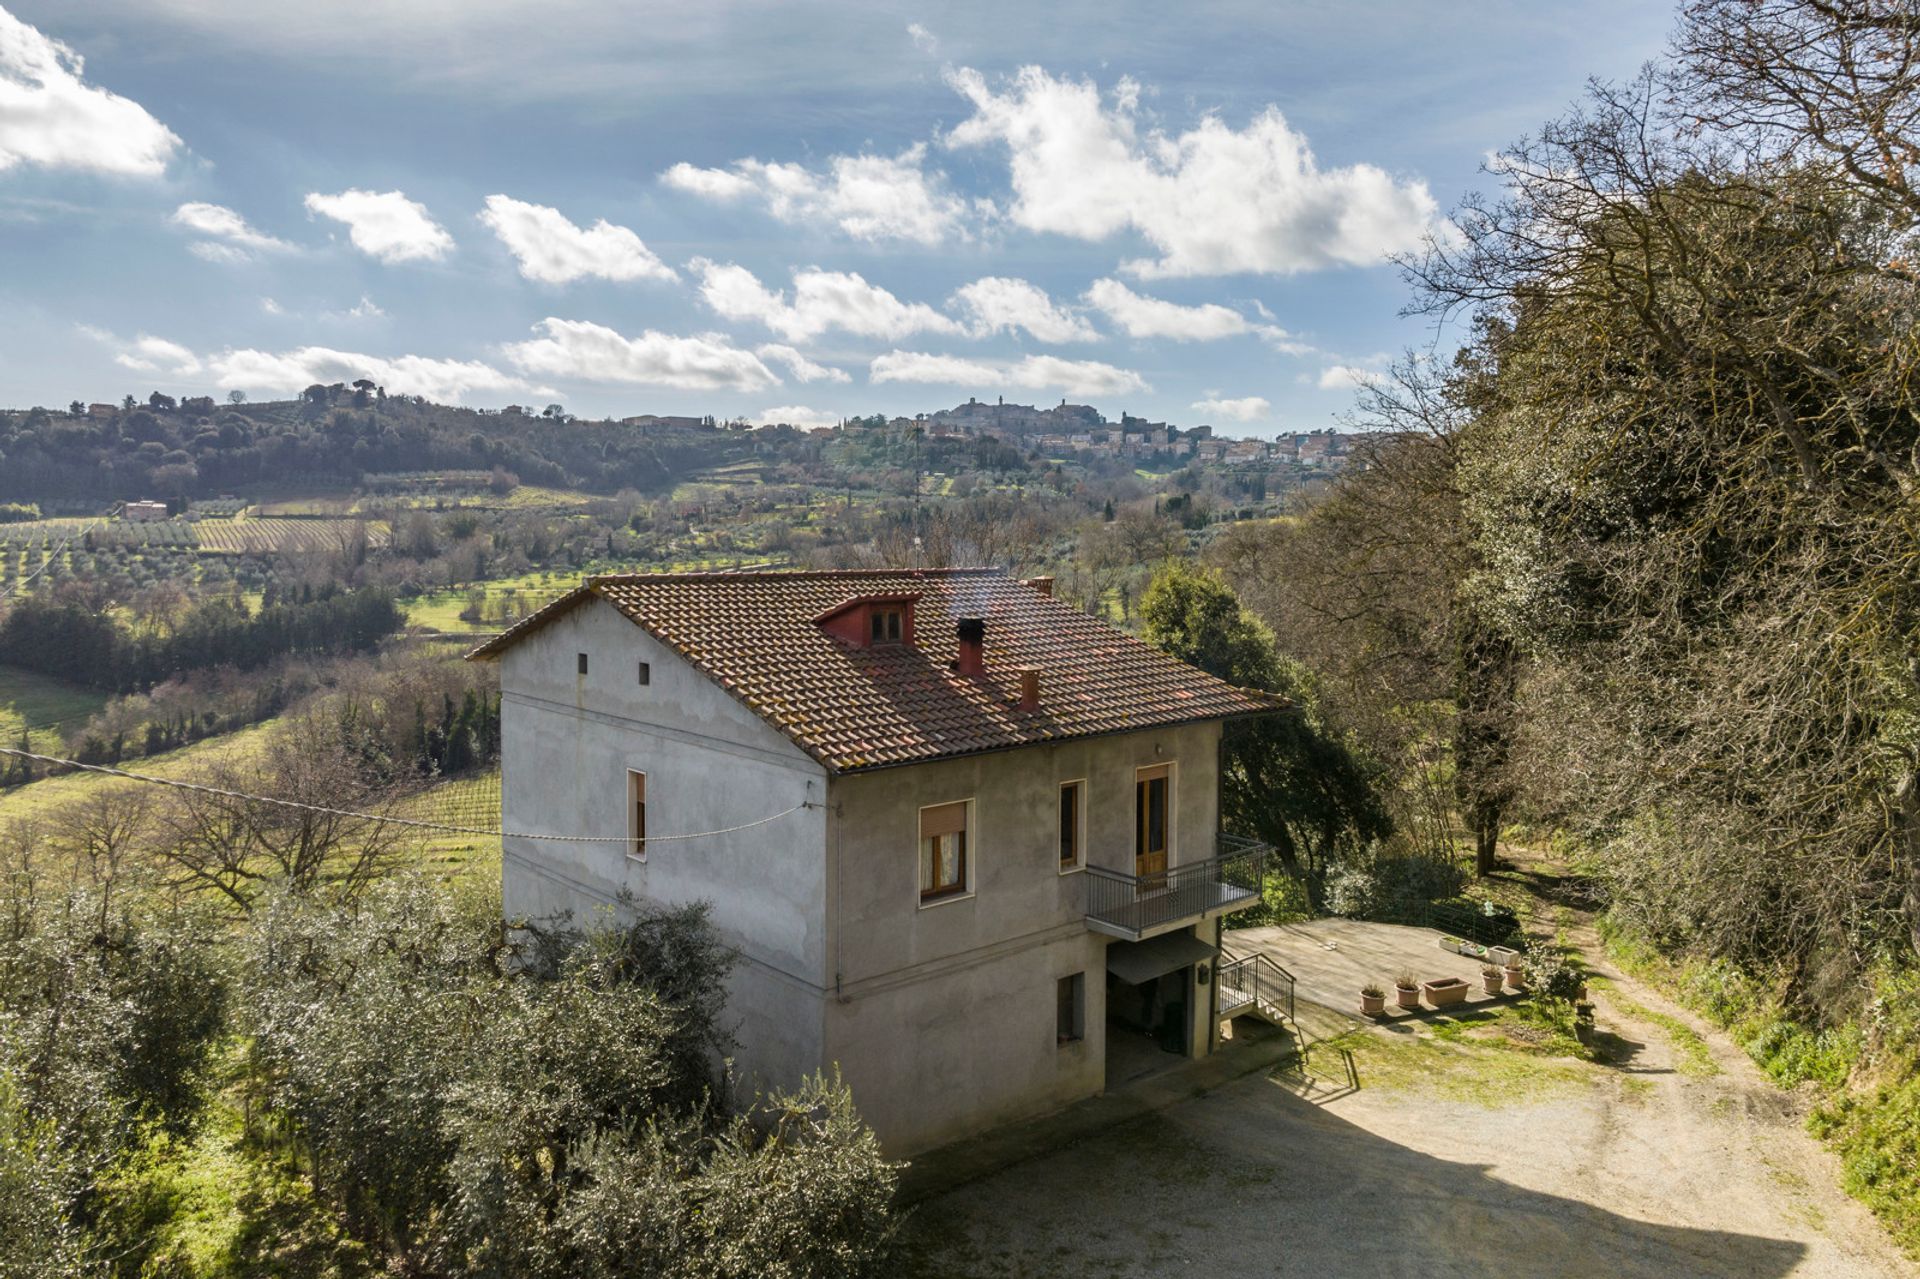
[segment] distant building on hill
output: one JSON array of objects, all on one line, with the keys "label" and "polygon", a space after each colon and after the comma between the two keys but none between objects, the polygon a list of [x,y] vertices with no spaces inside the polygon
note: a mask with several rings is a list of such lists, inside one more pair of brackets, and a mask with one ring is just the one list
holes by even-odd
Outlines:
[{"label": "distant building on hill", "polygon": [[169,517],[168,504],[162,501],[142,500],[125,503],[123,509],[123,518],[136,522],[147,522],[164,520]]}]

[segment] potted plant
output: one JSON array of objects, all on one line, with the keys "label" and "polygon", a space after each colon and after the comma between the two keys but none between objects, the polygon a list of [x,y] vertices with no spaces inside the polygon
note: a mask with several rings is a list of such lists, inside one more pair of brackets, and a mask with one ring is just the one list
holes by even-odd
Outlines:
[{"label": "potted plant", "polygon": [[1487,964],[1482,967],[1481,972],[1485,993],[1489,996],[1497,996],[1502,992],[1504,977],[1504,968],[1493,964]]},{"label": "potted plant", "polygon": [[1463,1003],[1470,989],[1469,984],[1465,979],[1457,977],[1445,977],[1424,982],[1423,989],[1427,999],[1435,1009]]},{"label": "potted plant", "polygon": [[1517,992],[1526,990],[1525,974],[1517,957],[1505,965],[1503,971],[1506,984],[1509,989]]},{"label": "potted plant", "polygon": [[1418,1009],[1421,1003],[1421,992],[1418,980],[1411,972],[1398,974],[1395,979],[1396,1004],[1402,1009]]},{"label": "potted plant", "polygon": [[1515,949],[1504,946],[1495,946],[1488,949],[1487,957],[1490,963],[1504,968],[1516,964],[1519,958],[1519,952]]},{"label": "potted plant", "polygon": [[1438,942],[1440,948],[1451,953],[1460,953],[1464,943],[1463,939],[1443,935]]},{"label": "potted plant", "polygon": [[1361,1010],[1365,1016],[1380,1016],[1384,1011],[1385,991],[1376,984],[1370,983],[1360,988]]}]

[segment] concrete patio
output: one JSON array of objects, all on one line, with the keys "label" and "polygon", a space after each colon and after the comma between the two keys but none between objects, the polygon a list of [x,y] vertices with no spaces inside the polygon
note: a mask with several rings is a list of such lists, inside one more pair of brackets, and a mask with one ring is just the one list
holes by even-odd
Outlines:
[{"label": "concrete patio", "polygon": [[1495,1001],[1484,993],[1481,981],[1482,961],[1442,950],[1438,943],[1444,934],[1433,929],[1341,919],[1321,919],[1295,924],[1228,930],[1223,939],[1224,950],[1238,956],[1261,952],[1293,974],[1296,980],[1296,997],[1350,1016],[1358,1016],[1360,987],[1371,982],[1386,991],[1388,1020],[1419,1015],[1395,1006],[1393,984],[1398,974],[1411,971],[1421,982],[1446,977],[1464,978],[1469,984],[1468,1006]]}]

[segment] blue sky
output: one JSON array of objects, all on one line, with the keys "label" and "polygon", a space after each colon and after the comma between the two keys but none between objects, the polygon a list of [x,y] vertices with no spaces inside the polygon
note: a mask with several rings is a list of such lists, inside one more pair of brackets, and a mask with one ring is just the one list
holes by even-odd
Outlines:
[{"label": "blue sky", "polygon": [[1591,76],[1624,77],[1658,52],[1673,17],[1667,4],[1615,3],[1604,10],[1538,3],[804,4],[619,5],[571,0],[309,0],[297,9],[232,0],[0,0],[0,405],[57,404],[152,391],[281,397],[312,381],[371,376],[389,388],[481,405],[559,402],[578,414],[696,413],[805,421],[928,410],[974,395],[1045,404],[1062,399],[1245,435],[1329,425],[1390,356],[1447,341],[1401,311],[1407,290],[1385,255],[1415,247],[1464,192],[1487,187],[1485,156],[1561,109]]}]

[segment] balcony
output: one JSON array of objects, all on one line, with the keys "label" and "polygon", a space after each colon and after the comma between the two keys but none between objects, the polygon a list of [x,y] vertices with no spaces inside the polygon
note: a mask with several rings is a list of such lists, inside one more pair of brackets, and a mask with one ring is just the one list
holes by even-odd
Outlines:
[{"label": "balcony", "polygon": [[1205,860],[1178,864],[1159,874],[1140,876],[1091,865],[1087,867],[1086,923],[1091,930],[1135,942],[1213,916],[1246,908],[1260,903],[1266,845],[1254,841],[1222,834],[1216,837],[1216,856]]}]

